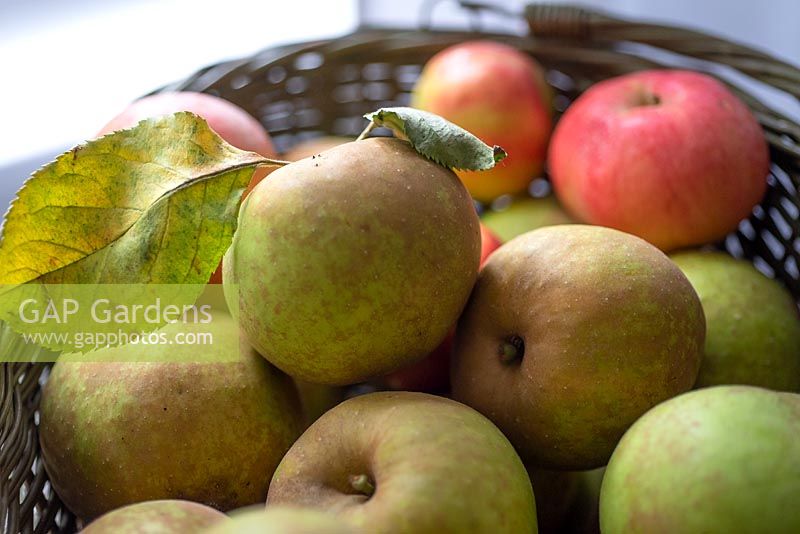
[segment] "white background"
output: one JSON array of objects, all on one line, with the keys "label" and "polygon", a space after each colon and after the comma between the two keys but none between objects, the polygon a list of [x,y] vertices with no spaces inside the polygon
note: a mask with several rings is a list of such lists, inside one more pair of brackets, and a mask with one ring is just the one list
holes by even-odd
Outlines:
[{"label": "white background", "polygon": [[[0,0],[0,202],[4,206],[27,174],[59,152],[94,134],[107,120],[135,98],[169,82],[183,78],[203,66],[225,59],[241,57],[276,44],[340,35],[354,29],[359,20],[386,25],[416,27],[424,0],[107,0]],[[587,0],[581,4],[602,8],[620,15],[691,26],[756,46],[800,65],[800,0]],[[468,20],[453,1],[434,2],[433,22],[441,26],[465,26]],[[504,18],[488,17],[485,21],[487,28],[523,32],[524,24]],[[519,10],[524,2],[517,0],[492,0],[512,10]]]}]

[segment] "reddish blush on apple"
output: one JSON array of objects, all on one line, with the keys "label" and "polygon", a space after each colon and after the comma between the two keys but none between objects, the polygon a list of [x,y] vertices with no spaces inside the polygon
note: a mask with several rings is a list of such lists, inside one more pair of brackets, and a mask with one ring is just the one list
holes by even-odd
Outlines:
[{"label": "reddish blush on apple", "polygon": [[542,67],[529,55],[502,43],[478,40],[466,42],[446,48],[437,54],[426,64],[414,89],[410,105],[437,114],[471,132],[488,144],[502,146],[508,154],[507,158],[496,167],[488,171],[455,171],[474,198],[486,203],[503,194],[523,192],[542,171],[552,124],[551,108],[552,92],[546,83]]},{"label": "reddish blush on apple", "polygon": [[716,241],[735,229],[740,221],[748,216],[765,193],[769,166],[769,153],[763,131],[748,107],[719,81],[701,73],[677,70],[651,70],[626,75],[601,82],[591,87],[568,108],[556,127],[549,152],[549,166],[554,189],[560,201],[577,218],[592,224],[611,227],[637,235],[666,251]]}]

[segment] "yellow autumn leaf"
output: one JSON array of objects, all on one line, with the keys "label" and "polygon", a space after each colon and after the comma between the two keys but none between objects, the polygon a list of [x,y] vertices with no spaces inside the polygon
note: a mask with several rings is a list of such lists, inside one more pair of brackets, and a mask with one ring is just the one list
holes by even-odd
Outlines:
[{"label": "yellow autumn leaf", "polygon": [[6,216],[0,248],[0,284],[47,283],[205,283],[231,241],[242,194],[257,166],[271,161],[257,154],[239,150],[226,143],[198,116],[183,112],[146,120],[133,128],[116,132],[76,147],[39,170],[23,185]]}]

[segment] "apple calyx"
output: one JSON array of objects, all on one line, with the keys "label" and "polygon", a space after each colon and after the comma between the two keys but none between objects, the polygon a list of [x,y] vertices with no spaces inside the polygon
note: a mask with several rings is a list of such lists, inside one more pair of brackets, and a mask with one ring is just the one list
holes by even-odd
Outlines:
[{"label": "apple calyx", "polygon": [[509,364],[520,361],[524,355],[524,340],[520,337],[516,335],[512,335],[502,341],[499,347],[499,354],[502,364]]},{"label": "apple calyx", "polygon": [[375,485],[368,475],[364,474],[358,475],[350,475],[349,481],[352,488],[359,493],[364,495],[368,498],[374,494],[375,490]]},{"label": "apple calyx", "polygon": [[662,103],[660,96],[656,94],[647,90],[641,90],[637,95],[636,101],[633,103],[633,107],[637,107],[656,106]]}]

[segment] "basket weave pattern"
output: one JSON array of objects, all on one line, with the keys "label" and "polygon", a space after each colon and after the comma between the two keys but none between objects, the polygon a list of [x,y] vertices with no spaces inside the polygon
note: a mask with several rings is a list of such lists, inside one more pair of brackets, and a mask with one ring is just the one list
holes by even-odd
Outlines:
[{"label": "basket weave pattern", "polygon": [[[362,115],[383,106],[406,105],[415,81],[425,62],[440,49],[477,36],[468,32],[363,30],[339,39],[297,44],[265,50],[251,57],[208,67],[186,80],[161,89],[200,91],[218,95],[240,105],[263,123],[281,151],[306,138],[329,134],[355,136],[366,126]],[[668,66],[700,70],[719,75],[744,75],[800,99],[800,69],[749,48],[686,29],[624,21],[585,10],[548,4],[529,6],[525,12],[533,37],[480,34],[532,54],[548,70],[548,80],[556,93],[557,112],[563,111],[582,91],[599,80],[638,70]],[[75,532],[76,522],[51,489],[39,455],[36,412],[46,368],[45,364],[0,363],[0,526],[4,533],[29,532]],[[800,300],[800,126],[738,86],[730,86],[755,112],[768,137],[772,162],[768,191],[760,207],[719,245],[737,257],[747,258],[763,271],[780,279]]]}]

